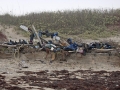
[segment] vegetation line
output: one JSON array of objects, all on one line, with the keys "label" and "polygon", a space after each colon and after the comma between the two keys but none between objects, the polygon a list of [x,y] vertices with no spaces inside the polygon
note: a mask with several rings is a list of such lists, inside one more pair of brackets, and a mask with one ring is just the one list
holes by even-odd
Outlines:
[{"label": "vegetation line", "polygon": [[65,35],[65,34],[70,35],[78,35],[79,37],[88,38],[92,38],[96,39],[102,37],[107,37],[117,35],[120,33],[120,9],[109,9],[111,10],[104,9],[106,10],[100,9],[96,9],[92,10],[86,9],[82,9],[84,10],[75,10],[71,11],[71,10],[60,11],[52,12],[48,12],[32,13],[20,16],[13,16],[9,14],[8,13],[4,15],[0,15],[0,22],[1,24],[10,25],[14,25],[19,27],[19,25],[23,24],[27,26],[32,26],[30,25],[34,24],[37,30],[44,30],[55,31]]}]

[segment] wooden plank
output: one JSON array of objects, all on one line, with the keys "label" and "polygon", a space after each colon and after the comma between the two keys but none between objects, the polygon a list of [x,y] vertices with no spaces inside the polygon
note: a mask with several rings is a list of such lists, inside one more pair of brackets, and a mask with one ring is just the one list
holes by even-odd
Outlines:
[{"label": "wooden plank", "polygon": [[94,49],[94,52],[99,53],[105,53],[115,50],[113,49]]},{"label": "wooden plank", "polygon": [[32,25],[33,29],[34,30],[36,35],[38,39],[40,44],[42,45],[42,42],[38,35],[38,34],[34,26],[35,25]]},{"label": "wooden plank", "polygon": [[17,46],[15,45],[10,45],[4,44],[0,44],[0,46],[5,47],[9,47],[13,48]]}]

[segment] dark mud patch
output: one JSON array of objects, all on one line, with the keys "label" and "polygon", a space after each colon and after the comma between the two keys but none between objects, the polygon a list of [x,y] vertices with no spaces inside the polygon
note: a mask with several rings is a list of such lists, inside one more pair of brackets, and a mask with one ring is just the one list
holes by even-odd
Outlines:
[{"label": "dark mud patch", "polygon": [[[36,89],[41,90],[46,90],[43,88],[51,88],[57,90],[65,89],[66,90],[120,90],[120,71],[106,72],[108,71],[97,71],[85,70],[69,71],[65,70],[57,71],[52,71],[50,72],[47,70],[43,71],[36,72],[28,71],[19,71],[19,73],[24,73],[25,75],[17,78],[13,78],[11,79],[9,84],[4,80],[5,78],[5,76],[0,75],[0,85],[1,89],[14,90],[29,90],[27,89],[31,90],[35,88],[33,87],[39,87]],[[17,87],[17,86],[21,85],[25,85],[28,84],[28,86],[23,88]]]},{"label": "dark mud patch", "polygon": [[18,87],[19,86],[13,86],[9,84],[5,81],[5,76],[0,75],[0,90],[26,90],[26,89]]}]

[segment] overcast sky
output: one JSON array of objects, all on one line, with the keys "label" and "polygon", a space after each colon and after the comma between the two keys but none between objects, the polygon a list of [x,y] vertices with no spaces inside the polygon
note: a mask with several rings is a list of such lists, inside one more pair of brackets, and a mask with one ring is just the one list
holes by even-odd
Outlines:
[{"label": "overcast sky", "polygon": [[119,8],[120,10],[120,0],[0,0],[0,14],[9,13],[9,14],[18,15],[26,14],[31,12],[35,12],[50,11],[65,10],[69,10],[84,9],[89,9],[87,8],[92,9],[115,9]]}]

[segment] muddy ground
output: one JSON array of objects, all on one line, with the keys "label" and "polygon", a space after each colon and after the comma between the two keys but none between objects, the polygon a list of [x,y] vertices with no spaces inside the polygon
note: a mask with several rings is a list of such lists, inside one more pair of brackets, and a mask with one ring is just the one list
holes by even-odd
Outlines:
[{"label": "muddy ground", "polygon": [[59,54],[58,57],[54,62],[50,63],[50,54],[47,59],[43,58],[45,57],[45,52],[37,52],[35,53],[30,53],[22,54],[21,53],[20,58],[13,58],[13,55],[9,54],[0,54],[0,80],[0,90],[120,90],[120,58],[114,55],[109,55],[105,53],[100,53],[95,55],[90,53],[87,53],[87,55],[82,57],[78,54],[77,56],[73,53],[64,61],[60,59],[61,57]]}]

